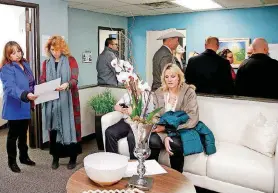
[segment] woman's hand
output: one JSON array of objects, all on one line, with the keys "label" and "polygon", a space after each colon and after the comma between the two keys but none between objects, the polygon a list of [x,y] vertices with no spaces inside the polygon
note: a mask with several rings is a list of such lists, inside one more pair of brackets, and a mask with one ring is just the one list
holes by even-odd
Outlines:
[{"label": "woman's hand", "polygon": [[164,142],[165,148],[169,155],[171,156],[175,153],[173,153],[170,145],[171,144],[169,143],[174,141],[170,138],[172,137],[166,137],[164,140]]},{"label": "woman's hand", "polygon": [[63,83],[63,84],[59,86],[59,87],[54,90],[58,91],[63,91],[67,89],[69,85],[69,83]]},{"label": "woman's hand", "polygon": [[152,131],[157,133],[165,131],[165,126],[161,125],[157,125],[157,127]]},{"label": "woman's hand", "polygon": [[38,98],[38,96],[33,94],[34,93],[28,93],[27,97],[29,101],[33,101]]},{"label": "woman's hand", "polygon": [[132,107],[127,107],[129,108],[122,108],[122,112],[121,110],[122,113],[127,115],[131,115],[132,111]]},{"label": "woman's hand", "polygon": [[130,115],[132,114],[132,107],[131,106],[127,108],[127,114]]}]

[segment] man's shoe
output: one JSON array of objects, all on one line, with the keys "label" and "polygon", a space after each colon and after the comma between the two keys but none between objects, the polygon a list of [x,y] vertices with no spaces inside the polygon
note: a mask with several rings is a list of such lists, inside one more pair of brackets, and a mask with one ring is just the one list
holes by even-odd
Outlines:
[{"label": "man's shoe", "polygon": [[37,164],[29,158],[25,159],[20,159],[20,161],[23,165],[24,164],[31,166],[35,166]]},{"label": "man's shoe", "polygon": [[52,164],[52,169],[54,170],[58,169],[59,165],[59,161],[53,161]]},{"label": "man's shoe", "polygon": [[16,173],[20,173],[21,171],[16,162],[12,163],[9,163],[8,165],[11,170]]},{"label": "man's shoe", "polygon": [[71,170],[75,168],[76,166],[76,162],[69,162],[67,166],[67,169]]}]

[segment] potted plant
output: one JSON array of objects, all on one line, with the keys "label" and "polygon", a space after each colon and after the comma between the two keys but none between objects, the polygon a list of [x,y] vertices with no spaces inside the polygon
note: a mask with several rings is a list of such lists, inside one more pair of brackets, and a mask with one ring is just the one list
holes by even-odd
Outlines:
[{"label": "potted plant", "polygon": [[102,135],[101,121],[101,117],[105,114],[114,111],[114,106],[116,103],[116,98],[112,95],[111,90],[107,89],[101,93],[96,95],[97,96],[92,96],[88,103],[91,109],[95,111],[95,126],[96,136],[98,148],[100,150],[104,150]]}]

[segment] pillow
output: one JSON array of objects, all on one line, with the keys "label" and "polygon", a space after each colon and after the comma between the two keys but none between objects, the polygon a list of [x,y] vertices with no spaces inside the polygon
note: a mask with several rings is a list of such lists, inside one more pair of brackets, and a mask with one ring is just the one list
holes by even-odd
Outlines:
[{"label": "pillow", "polygon": [[260,153],[269,157],[273,157],[275,153],[276,145],[278,137],[278,131],[277,122],[275,121],[269,121],[264,115],[260,113],[254,120],[248,123],[241,139],[241,145],[242,145]]}]

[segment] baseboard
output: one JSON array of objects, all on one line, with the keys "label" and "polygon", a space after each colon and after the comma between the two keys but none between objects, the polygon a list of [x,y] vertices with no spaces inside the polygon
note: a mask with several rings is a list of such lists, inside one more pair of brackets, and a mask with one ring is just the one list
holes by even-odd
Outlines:
[{"label": "baseboard", "polygon": [[81,143],[95,139],[96,139],[96,133],[93,133],[84,137],[82,137],[82,139]]},{"label": "baseboard", "polygon": [[8,124],[6,123],[4,124],[1,126],[0,125],[0,129],[4,129],[8,128]]},{"label": "baseboard", "polygon": [[[94,133],[91,134],[84,137],[82,137],[81,144],[85,143],[86,142],[90,141],[96,138],[96,134]],[[49,147],[49,141],[44,143],[43,143],[41,147],[42,150],[50,148]]]}]

